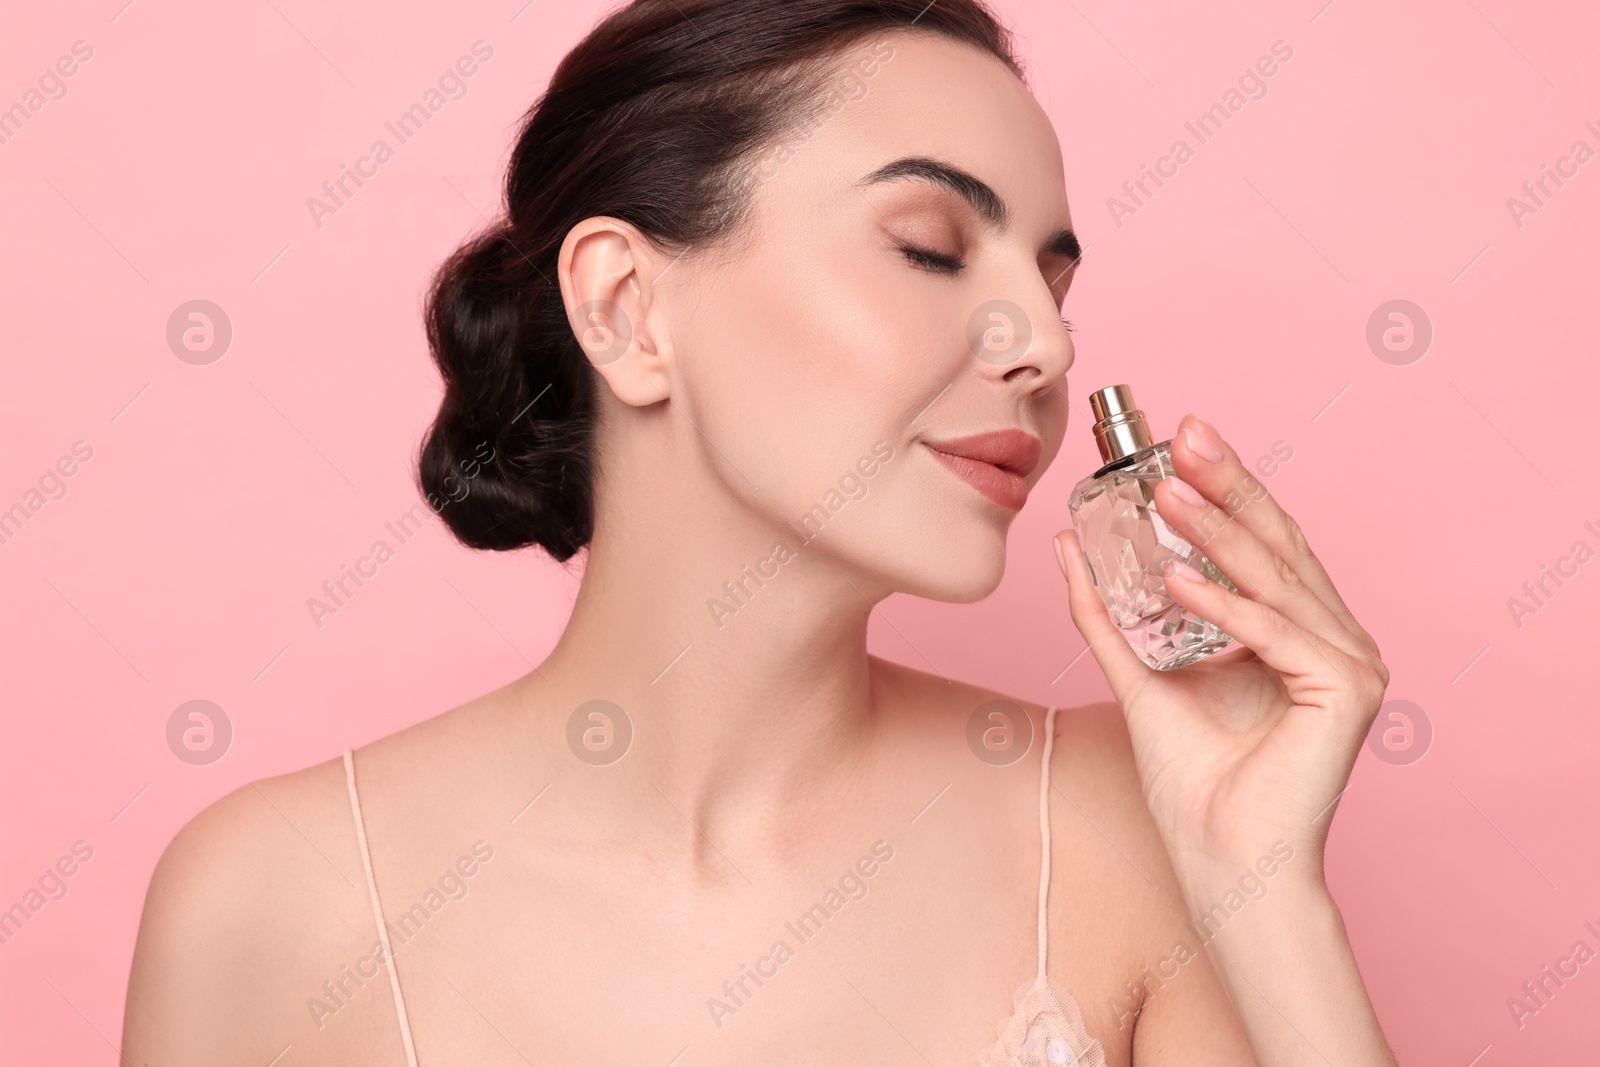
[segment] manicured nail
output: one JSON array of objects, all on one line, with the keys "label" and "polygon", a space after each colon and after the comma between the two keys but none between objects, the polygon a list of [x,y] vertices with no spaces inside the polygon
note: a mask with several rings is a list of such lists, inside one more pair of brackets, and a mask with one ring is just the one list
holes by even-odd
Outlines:
[{"label": "manicured nail", "polygon": [[1051,538],[1053,543],[1060,568],[1064,577],[1070,581],[1065,561],[1064,552],[1059,536]]},{"label": "manicured nail", "polygon": [[1204,507],[1208,503],[1203,496],[1191,485],[1179,477],[1173,476],[1168,479],[1176,496],[1193,507]]},{"label": "manicured nail", "polygon": [[1223,457],[1223,453],[1215,442],[1209,438],[1204,431],[1197,432],[1192,428],[1186,427],[1183,432],[1186,443],[1191,451],[1207,461],[1214,462],[1220,461]]},{"label": "manicured nail", "polygon": [[1204,575],[1188,564],[1177,560],[1171,560],[1172,571],[1187,580],[1199,584],[1207,581]]}]

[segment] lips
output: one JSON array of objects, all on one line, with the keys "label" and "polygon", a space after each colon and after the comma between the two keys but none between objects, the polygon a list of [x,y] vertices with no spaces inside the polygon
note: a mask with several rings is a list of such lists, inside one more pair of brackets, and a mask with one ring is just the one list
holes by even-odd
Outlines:
[{"label": "lips", "polygon": [[1042,454],[1042,444],[1039,438],[1014,427],[945,441],[924,442],[940,461],[994,502],[1013,510],[1019,510],[1027,500],[1028,489],[1025,479],[1036,467]]}]

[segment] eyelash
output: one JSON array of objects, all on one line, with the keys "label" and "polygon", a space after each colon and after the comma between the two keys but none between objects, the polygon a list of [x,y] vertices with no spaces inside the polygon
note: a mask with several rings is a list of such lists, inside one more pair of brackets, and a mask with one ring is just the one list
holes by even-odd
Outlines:
[{"label": "eyelash", "polygon": [[959,261],[924,248],[907,244],[901,246],[902,253],[914,264],[922,268],[951,275],[959,274],[965,268],[965,264]]},{"label": "eyelash", "polygon": [[[922,268],[951,275],[959,274],[965,268],[965,264],[930,250],[911,245],[901,245],[902,253],[914,264]],[[1074,324],[1063,316],[1060,320],[1069,332],[1076,330]]]}]

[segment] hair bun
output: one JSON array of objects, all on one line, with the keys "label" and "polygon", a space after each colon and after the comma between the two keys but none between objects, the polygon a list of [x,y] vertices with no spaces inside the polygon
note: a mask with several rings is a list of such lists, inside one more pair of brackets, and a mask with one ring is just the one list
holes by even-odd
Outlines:
[{"label": "hair bun", "polygon": [[591,424],[594,416],[593,374],[563,315],[552,325],[529,313],[548,284],[505,227],[498,227],[466,244],[437,270],[426,311],[428,339],[445,384],[445,395],[420,451],[418,474],[423,493],[458,540],[476,549],[509,550],[537,544],[563,562],[587,543],[591,532]]}]

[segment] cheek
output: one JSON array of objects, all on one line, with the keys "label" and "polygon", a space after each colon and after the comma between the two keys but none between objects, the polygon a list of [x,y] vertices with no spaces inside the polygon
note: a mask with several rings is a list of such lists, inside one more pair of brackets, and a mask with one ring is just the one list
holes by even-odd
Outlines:
[{"label": "cheek", "polygon": [[[759,253],[701,290],[693,320],[678,338],[696,446],[728,492],[775,523],[795,524],[817,506],[840,505],[827,522],[827,548],[881,571],[895,588],[937,600],[968,602],[993,590],[1004,566],[1004,538],[973,501],[973,521],[957,521],[949,508],[963,491],[933,459],[908,442],[914,419],[919,432],[929,423],[930,404],[974,365],[964,340],[965,317],[941,281],[879,258],[858,246],[797,258]],[[857,475],[867,491],[853,499],[842,485],[881,440],[894,450],[870,477]]]},{"label": "cheek", "polygon": [[763,278],[750,286],[748,304],[761,307],[760,321],[748,325],[767,334],[783,365],[776,376],[803,394],[848,404],[853,400],[885,400],[885,394],[907,393],[931,384],[938,365],[930,345],[939,323],[908,298],[904,280],[875,262],[879,250],[848,246],[833,250],[817,249],[811,256],[778,258],[763,267]]},{"label": "cheek", "polygon": [[780,491],[787,506],[804,508],[882,439],[899,451],[910,423],[952,378],[952,367],[941,364],[939,333],[948,351],[951,330],[908,296],[905,280],[870,259],[882,253],[875,249],[831,247],[812,235],[803,255],[789,254],[784,242],[771,241],[712,286],[697,305],[696,328],[686,350],[693,355],[690,386],[698,421],[712,442],[757,483]]}]

